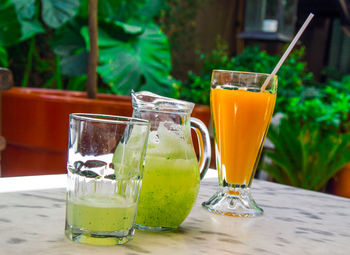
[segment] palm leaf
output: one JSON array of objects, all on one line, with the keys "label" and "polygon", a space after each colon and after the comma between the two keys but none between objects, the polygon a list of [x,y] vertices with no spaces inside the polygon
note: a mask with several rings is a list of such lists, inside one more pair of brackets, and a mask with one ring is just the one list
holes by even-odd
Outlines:
[{"label": "palm leaf", "polygon": [[[267,155],[275,164],[279,165],[280,169],[283,173],[289,179],[285,182],[297,187],[299,182],[298,179],[298,175],[295,174],[296,169],[300,169],[300,164],[298,167],[294,162],[301,162],[297,160],[301,155],[301,149],[300,145],[296,139],[289,139],[292,137],[297,137],[298,129],[290,127],[283,118],[279,126],[271,125],[268,135],[269,140],[273,143],[275,148],[272,152],[268,152]],[[274,176],[272,172],[270,174],[277,179],[277,176]],[[267,173],[270,170],[266,169]]]},{"label": "palm leaf", "polygon": [[299,124],[291,122],[288,118],[284,118],[278,126],[272,126],[269,132],[268,137],[274,145],[274,150],[265,152],[266,157],[270,159],[271,163],[264,163],[263,169],[271,175],[277,182],[314,190],[319,190],[324,187],[327,183],[344,165],[350,161],[350,134],[346,134],[338,135],[331,132],[326,133],[321,131],[321,127],[313,126],[305,126],[301,128]]}]

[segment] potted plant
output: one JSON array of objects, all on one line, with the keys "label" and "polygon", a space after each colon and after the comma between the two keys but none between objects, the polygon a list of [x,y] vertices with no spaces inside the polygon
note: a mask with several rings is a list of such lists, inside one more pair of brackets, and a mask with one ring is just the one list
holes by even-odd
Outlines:
[{"label": "potted plant", "polygon": [[[263,169],[269,173],[275,180],[281,183],[319,191],[326,190],[328,182],[344,167],[350,162],[350,131],[349,127],[350,85],[346,80],[350,81],[349,76],[345,76],[341,82],[331,80],[324,84],[319,84],[318,87],[308,87],[304,86],[299,90],[298,95],[284,98],[284,115],[280,123],[276,125],[272,125],[267,136],[275,147],[269,151],[265,151],[265,155],[269,160],[264,164]],[[335,188],[336,194],[345,195],[340,191],[341,185],[336,183]],[[345,181],[349,184],[350,179],[346,180],[343,176],[338,176],[338,182]]]},{"label": "potted plant", "polygon": [[350,145],[350,134],[338,134],[335,132],[329,132],[324,130],[321,125],[315,125],[301,124],[290,118],[285,116],[278,125],[271,125],[269,132],[268,137],[274,146],[273,150],[265,150],[265,156],[271,161],[264,164],[263,169],[269,173],[277,182],[289,185],[317,191],[325,191],[328,182],[335,176],[337,172],[349,162],[350,156],[349,143]]},{"label": "potted plant", "polygon": [[[345,166],[341,168],[333,178],[333,192],[334,194],[350,198],[350,156],[348,162]],[[346,95],[348,95],[350,91],[350,75],[345,75],[340,78],[331,80],[329,82],[332,87],[336,88],[335,92],[337,97],[344,98],[350,98]],[[343,108],[343,120],[342,122],[344,127],[342,132],[349,132],[350,127],[348,126],[350,125],[349,121],[345,122],[345,120],[348,120],[347,114],[349,111],[349,101],[346,102],[339,107]],[[338,91],[340,92],[338,95]]]},{"label": "potted plant", "polygon": [[[0,23],[2,27],[0,39],[0,65],[9,66],[15,77],[15,84],[21,84],[23,88],[15,88],[3,93],[2,110],[2,134],[7,140],[7,146],[3,153],[2,176],[59,173],[65,172],[68,120],[68,114],[72,112],[86,112],[125,115],[132,115],[130,97],[102,94],[94,94],[97,90],[95,85],[89,86],[89,97],[97,99],[88,99],[85,92],[56,90],[61,89],[85,90],[86,80],[95,84],[96,76],[88,79],[86,74],[89,51],[96,51],[97,41],[99,54],[97,70],[99,77],[98,91],[128,95],[131,89],[138,90],[149,90],[159,94],[170,96],[175,95],[177,81],[171,77],[171,58],[168,39],[152,19],[160,12],[161,0],[158,5],[151,1],[129,1],[127,5],[119,1],[112,2],[105,0],[98,1],[100,8],[97,16],[97,6],[90,5],[90,14],[94,11],[99,24],[98,41],[92,39],[97,37],[95,22],[95,31],[87,26],[89,1],[70,0],[42,1],[36,0],[23,2],[6,0],[0,4]],[[27,88],[31,84],[37,81],[43,84],[41,88]],[[96,67],[90,65],[90,75],[94,75]],[[97,54],[90,54],[95,64]],[[23,56],[22,48],[26,50],[26,56]],[[23,66],[23,58],[27,62]]]}]

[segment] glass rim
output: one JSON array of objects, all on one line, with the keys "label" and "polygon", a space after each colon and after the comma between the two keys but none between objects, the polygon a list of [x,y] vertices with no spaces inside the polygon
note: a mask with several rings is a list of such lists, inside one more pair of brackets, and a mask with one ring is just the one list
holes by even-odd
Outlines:
[{"label": "glass rim", "polygon": [[103,114],[85,113],[72,113],[68,115],[70,116],[68,117],[73,118],[79,120],[93,121],[97,122],[101,122],[113,124],[124,124],[143,125],[150,126],[150,122],[147,120],[138,118],[122,116],[114,115]]},{"label": "glass rim", "polygon": [[[213,68],[212,73],[217,72],[223,72],[234,73],[241,74],[254,75],[258,75],[269,76],[272,74],[264,73],[255,72],[243,71],[228,70],[220,69],[214,69]],[[275,74],[274,77],[277,77],[277,74]]]},{"label": "glass rim", "polygon": [[[244,71],[238,71],[218,69],[214,69],[212,72],[211,81],[211,85],[210,89],[216,88],[218,86],[224,89],[231,89],[229,88],[225,88],[221,86],[233,86],[235,85],[240,88],[254,89],[258,89],[261,91],[252,91],[255,92],[264,92],[261,89],[264,83],[269,77],[272,74],[254,72]],[[271,78],[269,82],[264,91],[268,91],[273,94],[277,94],[278,81],[278,77],[275,73]],[[250,81],[248,85],[248,79],[254,79],[254,82]],[[234,82],[237,77],[239,80]],[[221,79],[226,78],[223,80]]]}]

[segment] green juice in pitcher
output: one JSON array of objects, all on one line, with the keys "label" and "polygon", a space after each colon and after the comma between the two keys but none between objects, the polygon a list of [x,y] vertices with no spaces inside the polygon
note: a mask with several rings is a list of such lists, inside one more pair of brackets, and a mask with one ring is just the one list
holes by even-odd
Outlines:
[{"label": "green juice in pitcher", "polygon": [[158,128],[159,142],[155,142],[151,134],[147,150],[141,191],[138,205],[136,223],[138,229],[159,231],[177,228],[184,220],[190,212],[195,202],[198,193],[200,180],[198,162],[192,144],[187,143],[182,139],[171,133],[164,127]]},{"label": "green juice in pitcher", "polygon": [[[150,131],[146,152],[142,183],[138,204],[136,220],[136,228],[143,230],[154,231],[159,231],[176,229],[187,217],[195,203],[198,194],[200,182],[209,166],[210,162],[210,136],[205,124],[198,119],[191,117],[191,113],[194,107],[193,103],[161,96],[147,91],[142,91],[138,92],[132,92],[133,117],[144,119],[150,122]],[[197,134],[200,158],[199,163],[193,146],[192,140],[191,129]]]}]

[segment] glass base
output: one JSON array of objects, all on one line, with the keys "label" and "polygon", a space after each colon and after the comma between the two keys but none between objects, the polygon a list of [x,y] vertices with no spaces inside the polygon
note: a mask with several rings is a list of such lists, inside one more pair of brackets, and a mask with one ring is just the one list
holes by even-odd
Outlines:
[{"label": "glass base", "polygon": [[82,243],[87,244],[103,246],[109,246],[120,245],[125,243],[133,239],[134,234],[135,230],[134,229],[127,231],[123,232],[101,233],[86,232],[86,231],[68,226],[65,230],[65,234],[67,238],[74,242]]},{"label": "glass base", "polygon": [[217,192],[207,201],[202,203],[202,206],[209,211],[217,214],[224,215],[239,217],[254,217],[259,216],[263,214],[263,210],[258,206],[252,197],[250,192],[250,188],[246,187],[242,188],[227,188],[222,188]]},{"label": "glass base", "polygon": [[148,231],[158,232],[161,231],[170,231],[175,230],[178,228],[166,227],[152,227],[144,225],[136,224],[135,228],[139,230]]}]

